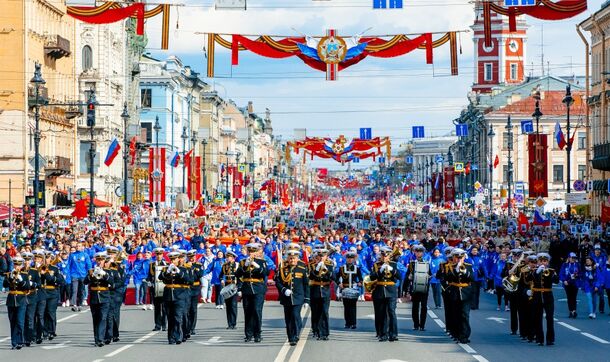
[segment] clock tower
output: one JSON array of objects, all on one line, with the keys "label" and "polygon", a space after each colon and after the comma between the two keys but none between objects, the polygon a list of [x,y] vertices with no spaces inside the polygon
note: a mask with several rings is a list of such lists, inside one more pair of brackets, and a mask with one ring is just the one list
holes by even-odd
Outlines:
[{"label": "clock tower", "polygon": [[522,16],[517,17],[516,32],[510,32],[508,18],[491,11],[491,46],[485,46],[483,19],[483,6],[481,1],[477,1],[475,8],[476,19],[471,27],[474,33],[473,39],[474,43],[474,82],[472,88],[473,92],[491,93],[493,88],[518,84],[524,82],[527,33],[526,35],[527,25]]}]

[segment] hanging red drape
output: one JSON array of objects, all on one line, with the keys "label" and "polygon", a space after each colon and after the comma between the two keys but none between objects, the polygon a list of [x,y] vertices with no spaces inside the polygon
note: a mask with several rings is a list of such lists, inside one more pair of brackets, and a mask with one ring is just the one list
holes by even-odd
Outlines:
[{"label": "hanging red drape", "polygon": [[107,24],[116,22],[130,17],[135,16],[137,21],[136,32],[137,35],[144,35],[144,11],[145,13],[144,3],[137,3],[121,8],[114,8],[108,9],[98,14],[86,14],[86,12],[94,10],[96,8],[88,7],[68,7],[67,14],[83,22],[95,24]]},{"label": "hanging red drape", "polygon": [[296,54],[292,52],[286,52],[277,50],[265,43],[252,40],[240,35],[232,35],[232,65],[238,65],[238,59],[239,47],[240,45],[256,54],[267,57],[274,58],[285,58],[290,57]]},{"label": "hanging red drape", "polygon": [[388,58],[400,56],[408,53],[418,48],[419,46],[424,45],[426,46],[426,58],[427,64],[432,64],[433,60],[432,43],[432,33],[425,33],[415,38],[398,42],[397,44],[388,49],[369,53],[370,56]]}]

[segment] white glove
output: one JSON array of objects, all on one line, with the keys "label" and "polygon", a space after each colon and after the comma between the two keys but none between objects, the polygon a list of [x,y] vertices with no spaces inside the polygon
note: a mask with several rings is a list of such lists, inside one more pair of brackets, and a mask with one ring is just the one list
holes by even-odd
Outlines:
[{"label": "white glove", "polygon": [[254,268],[259,268],[260,266],[259,264],[254,261],[252,261],[251,264]]},{"label": "white glove", "polygon": [[16,279],[21,282],[22,280],[23,282],[23,279],[21,275],[22,274],[18,274]]},{"label": "white glove", "polygon": [[309,303],[305,302],[306,303],[302,303],[304,304],[302,305],[305,310],[309,308]]},{"label": "white glove", "polygon": [[242,296],[242,292],[240,291],[237,293],[238,297],[241,297]]},{"label": "white glove", "polygon": [[544,266],[539,266],[536,271],[537,274],[540,274],[545,269]]},{"label": "white glove", "polygon": [[533,291],[531,290],[527,290],[526,293],[528,297],[532,297],[533,295]]},{"label": "white glove", "polygon": [[325,262],[321,261],[317,264],[316,269],[316,271],[319,271],[320,270],[323,265],[324,267],[324,263]]},{"label": "white glove", "polygon": [[380,269],[380,272],[384,272],[387,266],[387,264],[383,264]]},{"label": "white glove", "polygon": [[290,297],[292,295],[292,291],[291,289],[287,289],[284,291],[284,295],[287,297]]},{"label": "white glove", "polygon": [[102,268],[100,271],[100,275],[103,276],[105,276],[107,274]]},{"label": "white glove", "polygon": [[250,258],[247,258],[245,261],[245,266],[250,266],[251,262]]},{"label": "white glove", "polygon": [[386,268],[388,272],[392,272],[393,271],[393,267],[392,267],[389,265],[387,265],[387,268]]}]

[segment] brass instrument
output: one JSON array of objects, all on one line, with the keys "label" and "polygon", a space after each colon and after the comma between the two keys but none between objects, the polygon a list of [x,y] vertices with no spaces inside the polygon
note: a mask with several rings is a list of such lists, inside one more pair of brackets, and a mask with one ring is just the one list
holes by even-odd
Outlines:
[{"label": "brass instrument", "polygon": [[363,285],[366,292],[371,293],[375,288],[377,284],[377,281],[372,281],[369,276],[368,275],[364,277],[363,281]]},{"label": "brass instrument", "polygon": [[19,275],[19,271],[18,271],[14,269],[9,275],[9,279],[16,280]]},{"label": "brass instrument", "polygon": [[544,268],[544,271],[542,273],[544,277],[548,277],[551,273],[551,272],[548,268]]},{"label": "brass instrument", "polygon": [[333,246],[330,242],[326,241],[324,243],[326,248],[329,250],[329,254],[336,253],[340,253],[340,248],[338,245],[337,247]]},{"label": "brass instrument", "polygon": [[526,254],[521,254],[520,258],[517,261],[511,269],[508,276],[503,278],[502,283],[503,286],[506,291],[511,293],[516,291],[518,287],[518,284],[520,280],[520,277],[516,275],[515,274],[516,269],[519,267],[525,255]]},{"label": "brass instrument", "polygon": [[393,250],[391,254],[390,255],[390,260],[394,261],[398,261],[398,260],[402,255],[402,251],[400,250],[400,246],[397,245]]}]

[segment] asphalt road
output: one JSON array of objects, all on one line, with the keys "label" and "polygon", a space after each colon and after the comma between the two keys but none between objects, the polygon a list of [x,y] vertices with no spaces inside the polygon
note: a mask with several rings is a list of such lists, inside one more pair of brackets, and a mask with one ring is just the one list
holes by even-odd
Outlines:
[{"label": "asphalt road", "polygon": [[610,318],[606,313],[595,320],[587,319],[583,304],[579,304],[579,319],[567,319],[565,296],[560,288],[556,292],[556,346],[543,347],[522,342],[518,337],[509,335],[508,312],[496,312],[494,295],[482,294],[480,309],[471,313],[472,341],[469,345],[457,345],[444,334],[443,310],[430,310],[425,332],[411,331],[410,304],[398,304],[399,341],[380,343],[374,337],[373,311],[371,302],[358,302],[358,330],[344,330],[342,303],[331,302],[331,333],[329,341],[317,341],[306,337],[309,333],[309,311],[304,311],[306,322],[300,342],[293,348],[287,344],[281,306],[276,302],[266,302],[264,310],[263,342],[243,344],[243,311],[239,309],[238,330],[226,330],[225,312],[207,304],[200,304],[197,332],[186,344],[168,346],[165,332],[152,332],[153,311],[144,311],[132,306],[123,307],[120,342],[99,348],[93,346],[91,315],[88,309],[76,314],[61,306],[58,311],[58,339],[18,351],[10,351],[8,320],[5,307],[0,308],[0,360],[7,361],[16,358],[28,361],[43,359],[47,361],[157,361],[264,361],[379,361],[388,362],[411,361],[577,361],[610,361]]}]

